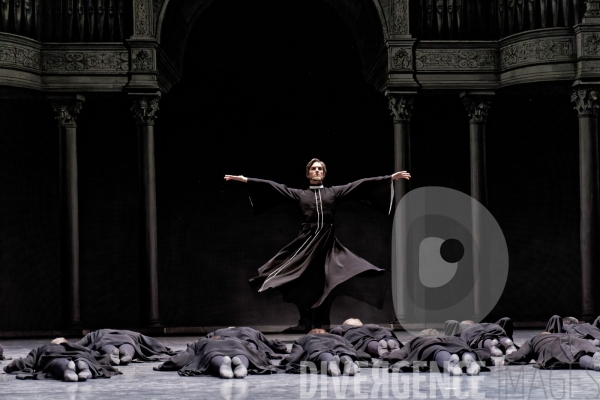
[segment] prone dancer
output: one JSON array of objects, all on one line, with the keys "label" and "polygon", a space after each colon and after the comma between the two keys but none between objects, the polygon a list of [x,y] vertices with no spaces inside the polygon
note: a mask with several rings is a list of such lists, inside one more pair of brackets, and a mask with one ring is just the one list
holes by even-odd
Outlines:
[{"label": "prone dancer", "polygon": [[207,338],[218,336],[225,338],[236,338],[246,342],[256,350],[264,353],[267,358],[272,359],[280,359],[284,355],[289,353],[286,345],[277,339],[271,340],[267,339],[261,332],[249,327],[231,327],[229,328],[223,328],[207,334]]},{"label": "prone dancer", "polygon": [[109,355],[103,355],[76,344],[68,342],[65,338],[56,338],[49,344],[45,344],[33,350],[24,358],[16,359],[4,367],[5,373],[18,373],[16,379],[38,379],[51,378],[71,382],[84,381],[95,378],[109,378],[122,372],[110,365]]},{"label": "prone dancer", "polygon": [[525,342],[518,350],[507,355],[504,360],[506,364],[528,364],[531,360],[535,361],[534,367],[542,369],[571,368],[580,368],[585,369],[600,370],[600,349],[589,340],[580,338],[564,333],[555,333],[555,334],[544,332]]},{"label": "prone dancer", "polygon": [[344,321],[342,325],[332,328],[329,333],[341,336],[352,344],[355,349],[363,351],[374,357],[380,357],[380,355],[403,347],[403,345],[391,329],[372,324],[363,324],[359,319],[351,318]]},{"label": "prone dancer", "polygon": [[[318,366],[325,362],[327,374],[331,376],[338,376],[342,373],[345,375],[353,376],[361,371],[357,361],[369,361],[371,357],[367,354],[361,351],[357,351],[352,344],[342,337],[334,334],[329,334],[323,329],[316,328],[312,330],[307,334],[294,341],[292,347],[290,354],[281,361],[279,367],[284,368],[286,373],[301,373],[303,363],[311,362]],[[321,369],[317,368],[317,374]]]},{"label": "prone dancer", "polygon": [[[472,349],[466,343],[456,336],[440,337],[438,331],[434,329],[425,329],[418,336],[407,343],[403,347],[381,355],[381,360],[390,363],[389,372],[411,372],[414,366],[418,365],[420,371],[425,372],[430,371],[429,364],[434,361],[441,371],[447,372],[453,376],[461,376],[464,368],[467,375],[479,375],[481,368],[479,361],[487,362],[490,358],[489,349]],[[414,364],[418,362],[425,362],[425,365]]]},{"label": "prone dancer", "polygon": [[568,317],[562,318],[558,315],[554,315],[549,320],[546,327],[546,332],[553,333],[567,333],[570,335],[580,338],[591,340],[595,346],[600,346],[600,329],[598,326],[599,316],[593,324],[588,323],[580,324],[576,318],[572,317]]},{"label": "prone dancer", "polygon": [[[491,355],[497,357],[514,352],[518,349],[514,344],[512,338],[512,328],[510,335],[497,323],[481,323],[477,324],[469,320],[460,322],[453,320],[449,320],[445,322],[445,335],[458,337],[469,345],[472,349],[482,348],[486,348],[490,350]],[[509,318],[504,318],[498,322],[503,321],[505,326],[512,323]]]},{"label": "prone dancer", "polygon": [[246,342],[236,338],[228,338],[216,336],[209,338],[202,338],[195,342],[189,343],[187,349],[183,352],[173,356],[167,361],[153,369],[157,371],[178,371],[179,376],[189,376],[208,375],[219,376],[224,379],[239,378],[244,378],[249,374],[268,374],[277,372],[275,368],[264,354],[258,351]]},{"label": "prone dancer", "polygon": [[133,360],[140,362],[151,362],[166,361],[176,353],[156,339],[137,332],[126,330],[103,329],[91,332],[81,339],[76,344],[101,353],[110,355],[111,365],[127,365]]}]

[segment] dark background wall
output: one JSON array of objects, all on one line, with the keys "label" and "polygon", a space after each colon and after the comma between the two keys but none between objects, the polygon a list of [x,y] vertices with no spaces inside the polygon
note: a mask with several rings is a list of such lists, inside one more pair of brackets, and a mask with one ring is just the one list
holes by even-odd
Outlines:
[{"label": "dark background wall", "polygon": [[[219,0],[201,16],[188,40],[183,80],[162,98],[156,124],[156,154],[158,218],[160,311],[165,326],[178,326],[295,324],[297,317],[294,306],[284,303],[276,292],[256,294],[247,283],[257,269],[298,233],[300,218],[295,207],[282,207],[254,218],[243,183],[223,181],[223,174],[237,174],[274,180],[295,187],[305,187],[304,166],[311,157],[319,157],[328,164],[327,184],[332,185],[393,172],[392,123],[385,98],[362,80],[360,60],[352,34],[334,11],[321,1],[302,2]],[[510,316],[517,320],[543,321],[553,314],[577,316],[580,310],[580,287],[577,117],[564,85],[501,89],[492,104],[487,131],[489,207],[505,233],[510,254],[510,272],[504,295],[490,317]],[[2,100],[0,155],[0,330],[52,329],[60,327],[60,272],[58,262],[58,135],[50,103],[41,99]],[[82,322],[87,327],[139,327],[137,161],[136,131],[126,96],[107,97],[88,95],[78,122]],[[467,115],[456,93],[419,96],[412,120],[412,188],[436,184],[469,193],[469,144]],[[357,204],[346,204],[337,211],[336,231],[341,243],[373,263],[389,270],[391,266],[391,218]],[[382,311],[342,296],[333,304],[333,324],[351,316],[379,324],[394,319],[388,273],[382,284],[388,298]]]}]

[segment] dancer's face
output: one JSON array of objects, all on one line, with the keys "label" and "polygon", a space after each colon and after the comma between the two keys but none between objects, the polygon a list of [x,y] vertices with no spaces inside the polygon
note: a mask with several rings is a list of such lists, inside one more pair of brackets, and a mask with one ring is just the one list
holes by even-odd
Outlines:
[{"label": "dancer's face", "polygon": [[322,183],[325,176],[325,174],[323,166],[320,162],[314,162],[311,166],[307,174],[307,176],[309,179],[311,183],[321,184]]}]

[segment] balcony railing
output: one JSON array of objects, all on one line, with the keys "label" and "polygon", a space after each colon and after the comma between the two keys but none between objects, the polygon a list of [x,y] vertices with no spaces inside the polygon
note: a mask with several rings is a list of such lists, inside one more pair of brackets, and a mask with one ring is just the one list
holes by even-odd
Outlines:
[{"label": "balcony railing", "polygon": [[129,28],[131,17],[131,2],[122,0],[0,0],[1,7],[0,16],[0,27],[1,31],[29,37],[40,41],[53,42],[102,42],[121,41],[130,35]]},{"label": "balcony railing", "polygon": [[411,34],[419,39],[474,40],[496,40],[506,36],[525,31],[545,28],[573,26],[581,22],[584,9],[584,0],[410,0],[411,16]]}]

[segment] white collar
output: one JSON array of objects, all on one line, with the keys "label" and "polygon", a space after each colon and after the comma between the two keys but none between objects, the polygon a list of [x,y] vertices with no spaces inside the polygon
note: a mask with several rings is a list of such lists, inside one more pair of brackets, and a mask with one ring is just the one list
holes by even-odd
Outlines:
[{"label": "white collar", "polygon": [[310,184],[309,189],[322,189],[323,187],[322,183],[321,185],[311,185]]}]

